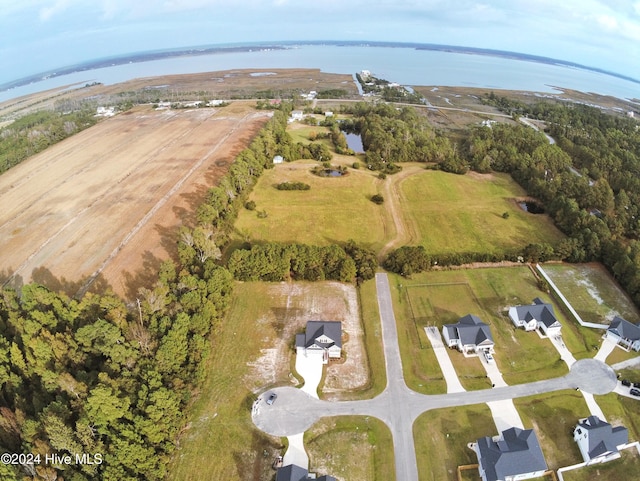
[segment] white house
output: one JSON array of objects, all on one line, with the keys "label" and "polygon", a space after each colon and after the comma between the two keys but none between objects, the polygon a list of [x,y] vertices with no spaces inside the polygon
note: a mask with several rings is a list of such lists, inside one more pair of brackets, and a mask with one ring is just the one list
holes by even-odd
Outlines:
[{"label": "white house", "polygon": [[515,427],[504,430],[498,440],[488,437],[479,438],[473,446],[478,458],[480,476],[483,481],[514,481],[542,477],[547,470],[547,465],[539,443],[533,429],[525,430]]},{"label": "white house", "polygon": [[341,322],[337,321],[308,321],[306,327],[305,333],[296,334],[296,351],[297,355],[313,356],[321,356],[324,364],[328,363],[328,359],[337,359],[341,357],[342,337]]},{"label": "white house", "polygon": [[473,354],[478,354],[482,351],[493,352],[494,343],[489,326],[483,322],[476,316],[470,314],[461,318],[457,324],[445,324],[442,331],[445,342],[448,347],[455,347],[466,355]]},{"label": "white house", "polygon": [[509,316],[515,326],[524,328],[527,331],[532,331],[538,329],[547,336],[552,336],[559,335],[562,327],[560,323],[557,319],[552,305],[544,302],[539,298],[535,298],[532,305],[516,306],[512,306],[509,310]]},{"label": "white house", "polygon": [[595,416],[591,416],[580,420],[573,431],[574,441],[577,443],[584,460],[587,464],[592,464],[606,462],[620,457],[619,448],[628,443],[628,429],[622,426],[613,427],[608,423]]},{"label": "white house", "polygon": [[640,351],[640,327],[616,315],[606,331],[606,337],[613,340],[620,346],[627,350],[632,349],[635,351]]},{"label": "white house", "polygon": [[280,164],[284,162],[284,158],[280,155],[275,155],[273,159],[273,164]]},{"label": "white house", "polygon": [[304,116],[304,115],[303,111],[299,110],[293,110],[291,113],[290,117],[292,121],[298,120],[302,120]]}]

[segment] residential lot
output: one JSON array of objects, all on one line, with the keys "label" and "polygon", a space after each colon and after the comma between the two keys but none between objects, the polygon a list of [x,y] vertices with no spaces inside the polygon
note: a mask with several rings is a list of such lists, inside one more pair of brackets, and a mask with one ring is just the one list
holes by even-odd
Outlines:
[{"label": "residential lot", "polygon": [[632,449],[622,451],[622,458],[611,462],[602,464],[585,467],[575,470],[564,472],[563,475],[565,481],[589,481],[593,480],[604,481],[617,481],[631,479],[640,472],[640,456],[636,450]]},{"label": "residential lot", "polygon": [[[495,343],[495,359],[507,384],[517,384],[560,376],[567,373],[566,365],[548,339],[542,339],[535,333],[515,328],[507,315],[508,308],[513,305],[530,304],[533,298],[541,297],[549,302],[554,302],[547,294],[539,290],[536,279],[528,267],[493,268],[465,270],[435,271],[413,276],[410,280],[394,276],[396,311],[399,326],[400,342],[407,382],[410,387],[420,392],[430,393],[435,390],[425,389],[428,380],[439,380],[440,373],[428,340],[424,332],[424,326],[436,326],[440,331],[444,324],[454,323],[467,314],[475,314],[491,327]],[[491,386],[479,358],[466,358],[456,351],[449,351],[450,356],[463,386],[468,390],[483,389]],[[563,338],[573,352],[583,352],[584,356],[594,355],[586,349],[593,334],[586,330],[572,327],[556,305],[556,312],[563,326]],[[437,392],[444,392],[444,387],[439,383]],[[597,337],[592,341],[597,343]]]},{"label": "residential lot", "polygon": [[138,287],[149,284],[148,273],[156,271],[161,261],[175,254],[175,237],[178,226],[192,223],[195,209],[211,186],[226,172],[231,161],[267,119],[267,113],[255,111],[252,105],[238,103],[222,109],[211,109],[156,111],[149,107],[140,107],[109,119],[58,144],[18,165],[0,177],[0,191],[4,205],[0,218],[0,274],[15,276],[15,283],[34,281],[44,283],[55,289],[67,287],[73,294],[94,276],[128,299],[135,299]]},{"label": "residential lot", "polygon": [[620,316],[633,323],[640,321],[640,314],[626,294],[619,286],[601,264],[545,264],[544,269],[582,319],[587,322],[608,324],[616,315]]}]

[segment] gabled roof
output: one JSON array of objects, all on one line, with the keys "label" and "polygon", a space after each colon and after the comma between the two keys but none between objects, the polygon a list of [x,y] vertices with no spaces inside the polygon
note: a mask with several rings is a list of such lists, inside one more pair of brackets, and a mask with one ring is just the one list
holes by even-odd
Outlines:
[{"label": "gabled roof", "polygon": [[607,331],[610,331],[624,339],[628,339],[633,341],[640,340],[640,327],[618,316],[615,316],[610,325]]},{"label": "gabled roof", "polygon": [[[315,346],[323,348],[328,348],[334,345],[341,348],[342,344],[341,337],[342,337],[341,322],[337,321],[307,321],[306,330],[304,334],[298,334],[296,337],[296,346],[308,348],[312,346]],[[324,343],[316,340],[321,337],[325,337],[330,340]]]},{"label": "gabled roof", "polygon": [[462,317],[457,324],[449,324],[444,326],[450,334],[455,333],[454,337],[460,339],[462,345],[493,345],[494,343],[489,326],[478,318],[477,316],[469,314],[469,315]]},{"label": "gabled roof", "polygon": [[489,437],[480,438],[477,442],[479,462],[485,475],[487,481],[503,480],[508,476],[548,470],[547,465],[536,436],[533,430],[524,430],[513,427],[502,432],[502,439],[496,442]]},{"label": "gabled roof", "polygon": [[313,479],[317,481],[338,481],[333,477],[328,475],[324,475],[316,478],[310,478],[308,475],[308,470],[299,466],[293,464],[282,467],[277,470],[276,477],[276,481],[305,481]]},{"label": "gabled roof", "polygon": [[308,473],[307,469],[292,464],[292,465],[283,466],[277,470],[276,477],[276,481],[306,481],[308,478]]},{"label": "gabled roof", "polygon": [[552,326],[560,324],[555,315],[555,313],[552,305],[545,302],[539,298],[535,298],[532,305],[516,306],[516,312],[520,320],[524,320],[528,322],[534,319],[544,324],[547,328]]},{"label": "gabled roof", "polygon": [[590,459],[606,453],[618,451],[617,446],[628,443],[628,429],[622,426],[613,427],[608,423],[595,416],[590,416],[578,423],[576,429],[581,428],[588,432],[587,440],[588,444],[587,450]]}]

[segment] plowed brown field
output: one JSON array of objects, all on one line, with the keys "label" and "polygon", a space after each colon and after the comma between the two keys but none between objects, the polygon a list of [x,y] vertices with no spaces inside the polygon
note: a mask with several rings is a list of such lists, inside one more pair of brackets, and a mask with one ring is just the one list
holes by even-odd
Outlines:
[{"label": "plowed brown field", "polygon": [[268,118],[268,113],[255,111],[249,103],[236,102],[224,108],[156,111],[148,107],[141,107],[109,119],[46,150],[0,176],[0,274],[15,284],[34,281],[73,293],[91,284],[105,287],[105,283],[129,300],[134,299],[138,288],[151,281],[161,261],[175,254],[176,230],[182,224],[193,224],[195,210],[210,186],[215,185],[234,159]]}]

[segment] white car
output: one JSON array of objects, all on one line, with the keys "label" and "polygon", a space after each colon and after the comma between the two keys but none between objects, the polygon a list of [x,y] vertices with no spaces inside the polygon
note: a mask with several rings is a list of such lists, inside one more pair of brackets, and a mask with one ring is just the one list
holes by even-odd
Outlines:
[{"label": "white car", "polygon": [[490,363],[494,363],[495,361],[493,355],[488,351],[484,351],[484,356],[487,362]]}]

